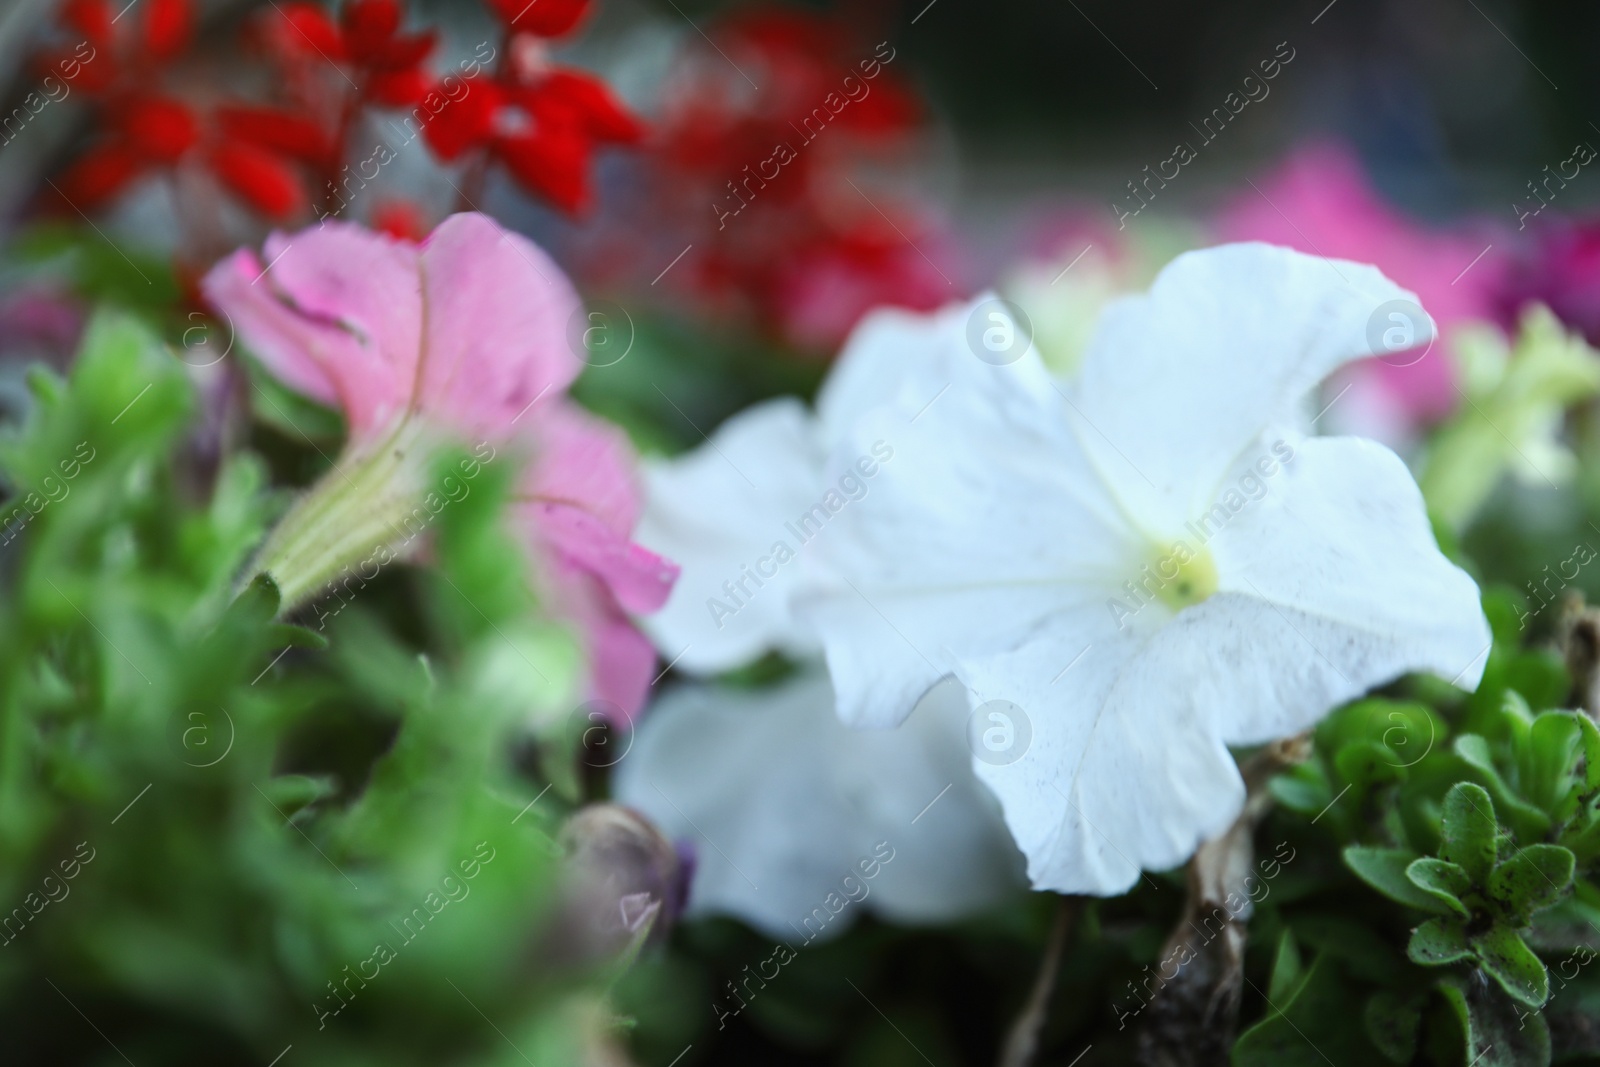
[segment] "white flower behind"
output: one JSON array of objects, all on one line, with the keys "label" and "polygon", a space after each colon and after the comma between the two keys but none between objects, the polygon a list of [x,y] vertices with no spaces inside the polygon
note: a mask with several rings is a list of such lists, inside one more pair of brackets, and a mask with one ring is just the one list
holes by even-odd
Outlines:
[{"label": "white flower behind", "polygon": [[935,688],[899,730],[857,731],[839,721],[827,675],[817,665],[774,687],[758,690],[702,685],[681,686],[659,701],[637,733],[633,751],[617,766],[615,798],[649,817],[670,839],[691,842],[696,852],[688,915],[733,915],[794,947],[835,936],[866,911],[900,923],[941,923],[967,916],[1022,892],[1023,862],[1009,837],[995,799],[971,772],[964,727],[969,713],[964,691],[954,681]]},{"label": "white flower behind", "polygon": [[614,779],[617,799],[643,812],[673,837],[693,842],[697,857],[689,913],[733,915],[792,944],[835,935],[867,910],[898,922],[943,922],[971,914],[1023,890],[1022,862],[992,794],[973,774],[964,728],[969,712],[964,690],[953,681],[933,691],[900,730],[859,732],[840,722],[815,633],[790,610],[794,593],[832,580],[818,565],[821,546],[841,534],[840,517],[869,500],[897,461],[891,442],[868,441],[831,473],[827,462],[868,410],[907,395],[929,397],[956,363],[971,359],[962,331],[974,305],[955,305],[935,314],[876,311],[856,329],[819,395],[815,413],[789,397],[760,404],[727,420],[705,444],[683,456],[645,465],[646,506],[637,537],[681,564],[681,576],[665,609],[640,622],[679,672],[706,675],[737,668],[774,649],[803,663],[795,678],[766,689],[681,685],[651,707]]},{"label": "white flower behind", "polygon": [[[1439,553],[1416,484],[1393,452],[1361,438],[1305,438],[1303,399],[1335,367],[1372,353],[1367,322],[1385,302],[1415,299],[1370,267],[1259,245],[1233,245],[1182,255],[1160,273],[1149,293],[1116,301],[1103,314],[1076,380],[1062,385],[1050,377],[1033,350],[1003,367],[972,357],[944,362],[947,389],[923,379],[898,390],[893,403],[859,413],[835,445],[834,471],[875,440],[891,441],[895,455],[867,496],[842,511],[818,549],[814,572],[830,579],[804,590],[798,611],[820,634],[844,719],[857,726],[895,726],[935,682],[952,673],[971,690],[973,704],[1017,719],[1026,752],[973,766],[999,797],[1036,888],[1108,894],[1128,889],[1143,870],[1173,867],[1234,819],[1244,790],[1227,745],[1259,742],[1304,730],[1334,706],[1411,670],[1475,686],[1491,641],[1474,582]],[[946,323],[958,343],[964,324]]]},{"label": "white flower behind", "polygon": [[870,496],[893,445],[867,441],[862,451],[842,458],[843,468],[829,476],[828,460],[865,412],[905,394],[927,397],[927,382],[948,382],[951,366],[970,358],[962,330],[973,305],[957,304],[931,315],[889,309],[873,312],[855,329],[819,394],[814,413],[792,396],[768,400],[731,417],[701,446],[678,458],[648,460],[643,464],[646,504],[635,538],[653,550],[669,551],[683,569],[668,602],[659,612],[638,620],[667,660],[692,673],[712,673],[737,667],[772,649],[802,658],[821,652],[814,634],[791,614],[791,598],[797,588],[826,579],[818,569],[815,543],[832,536],[833,516],[855,505],[854,496]]}]

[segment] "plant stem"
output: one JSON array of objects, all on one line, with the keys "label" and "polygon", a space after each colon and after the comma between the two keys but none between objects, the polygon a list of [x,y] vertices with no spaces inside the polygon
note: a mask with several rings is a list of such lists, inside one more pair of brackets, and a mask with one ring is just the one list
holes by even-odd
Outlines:
[{"label": "plant stem", "polygon": [[1049,1001],[1054,988],[1065,946],[1082,903],[1082,897],[1062,895],[1058,897],[1055,916],[1034,983],[1022,1010],[1012,1024],[998,1060],[998,1067],[1028,1067],[1037,1052],[1040,1032],[1047,1018]]}]

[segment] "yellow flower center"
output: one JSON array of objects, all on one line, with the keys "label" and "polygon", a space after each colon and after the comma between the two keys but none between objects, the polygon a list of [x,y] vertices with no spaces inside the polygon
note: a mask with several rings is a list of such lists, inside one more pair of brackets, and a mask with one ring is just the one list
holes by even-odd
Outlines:
[{"label": "yellow flower center", "polygon": [[1197,550],[1180,541],[1164,554],[1160,555],[1151,569],[1161,583],[1156,589],[1156,596],[1175,612],[1203,601],[1216,592],[1218,587],[1218,576],[1211,554],[1203,546]]}]

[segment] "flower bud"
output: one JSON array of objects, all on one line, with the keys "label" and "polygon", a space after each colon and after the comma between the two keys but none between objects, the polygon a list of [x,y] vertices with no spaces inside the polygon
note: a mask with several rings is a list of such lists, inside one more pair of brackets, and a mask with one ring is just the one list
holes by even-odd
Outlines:
[{"label": "flower bud", "polygon": [[609,803],[589,805],[575,813],[561,833],[568,855],[563,904],[552,947],[561,958],[583,961],[610,959],[630,948],[662,941],[685,903],[689,868],[665,836],[647,819],[631,808]]}]

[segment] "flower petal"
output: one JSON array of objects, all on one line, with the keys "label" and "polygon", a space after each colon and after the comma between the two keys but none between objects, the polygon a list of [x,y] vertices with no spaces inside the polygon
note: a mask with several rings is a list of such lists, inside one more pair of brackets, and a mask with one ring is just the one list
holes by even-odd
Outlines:
[{"label": "flower petal", "polygon": [[600,600],[594,613],[580,621],[583,625],[586,656],[589,664],[589,691],[591,698],[614,705],[631,721],[644,705],[657,663],[655,649],[626,616],[615,610],[615,602]]},{"label": "flower petal", "polygon": [[[1029,643],[1015,651],[969,661],[961,665],[960,679],[979,693],[1007,701],[1002,713],[1025,721],[1030,738],[1026,751],[1011,763],[975,762],[976,772],[1001,800],[1010,830],[1027,858],[1033,888],[1113,896],[1129,889],[1145,870],[1163,870],[1183,862],[1200,842],[1226,829],[1241,808],[1245,790],[1233,759],[1214,732],[1209,716],[1196,711],[1190,689],[1198,679],[1151,655],[1145,642],[1166,639],[1176,625],[1158,629],[1153,638],[1133,627],[1117,631],[1101,603],[1085,603],[1078,611],[1060,614]],[[1222,677],[1238,666],[1231,662],[1209,668]],[[1213,662],[1200,655],[1198,666],[1202,671]]]},{"label": "flower petal", "polygon": [[616,796],[653,819],[671,837],[693,841],[698,852],[689,910],[691,914],[732,914],[779,938],[832,937],[865,909],[899,922],[944,922],[998,903],[1020,889],[1020,861],[1000,822],[993,799],[969,772],[963,730],[968,708],[958,686],[936,689],[900,731],[860,732],[843,727],[832,713],[832,692],[824,675],[808,672],[771,690],[755,692],[699,687],[676,689],[656,706],[635,737],[634,749],[617,768]]},{"label": "flower petal", "polygon": [[235,324],[243,341],[287,384],[322,402],[336,402],[345,412],[353,438],[382,431],[411,401],[421,324],[415,247],[344,223],[332,222],[291,236],[273,234],[264,245],[265,263],[249,251],[240,251],[211,270],[203,284],[208,299]]},{"label": "flower petal", "polygon": [[919,403],[930,400],[954,380],[954,367],[973,358],[964,341],[964,324],[974,308],[986,298],[973,302],[957,302],[931,314],[888,308],[871,311],[856,325],[818,394],[817,411],[824,441],[830,448],[846,436],[857,420],[873,409],[907,395]]},{"label": "flower petal", "polygon": [[[1226,693],[1216,695],[1214,726],[1228,743],[1249,744],[1305,730],[1330,708],[1406,672],[1427,671],[1474,690],[1486,664],[1491,637],[1474,581],[1439,552],[1421,495],[1403,462],[1384,446],[1358,438],[1319,438],[1300,442],[1266,497],[1245,507],[1211,542],[1222,590],[1250,598],[1248,604],[1232,598],[1211,609],[1209,601],[1195,610],[1214,616],[1205,654],[1226,662],[1235,651],[1239,657]],[[1268,663],[1281,665],[1274,675],[1259,669]]]},{"label": "flower petal", "polygon": [[1486,661],[1490,636],[1473,581],[1443,557],[1434,542],[1419,493],[1401,461],[1381,445],[1354,439],[1314,439],[1300,442],[1264,497],[1247,505],[1209,538],[1222,590],[1162,623],[1117,629],[1101,605],[1089,603],[1080,618],[1065,612],[1052,619],[1043,636],[1019,651],[962,663],[957,674],[979,693],[1000,693],[1021,707],[1031,726],[1032,748],[1014,765],[977,768],[1005,805],[1008,824],[1028,857],[1034,886],[1065,892],[1116,893],[1131,885],[1138,869],[1158,870],[1178,863],[1235,817],[1244,792],[1224,744],[1254,744],[1307,729],[1328,710],[1408,671],[1427,670],[1473,687]]},{"label": "flower petal", "polygon": [[881,408],[859,418],[832,460],[832,470],[843,470],[857,455],[877,455],[882,465],[860,500],[843,501],[818,541],[820,572],[839,579],[805,592],[800,611],[823,636],[844,719],[859,725],[891,725],[905,715],[923,691],[962,657],[1014,648],[1025,640],[1039,621],[1077,597],[1085,582],[1097,588],[1101,603],[1145,561],[1138,554],[1141,543],[1095,473],[1067,421],[1065,404],[1032,349],[1011,365],[992,366],[968,352],[945,363],[951,378],[942,389],[923,379],[926,399],[903,393],[894,409]]},{"label": "flower petal", "polygon": [[302,212],[307,205],[307,195],[299,174],[286,160],[272,153],[242,142],[218,144],[206,154],[209,167],[223,185],[269,220],[283,221]]},{"label": "flower petal", "polygon": [[[789,599],[804,567],[803,546],[785,525],[799,518],[821,495],[821,459],[812,418],[798,401],[786,398],[765,402],[728,419],[706,444],[682,457],[645,465],[646,508],[636,536],[641,543],[679,562],[683,573],[662,611],[641,623],[663,652],[685,670],[707,674],[732,669],[773,648],[802,653],[817,647],[791,616]],[[730,593],[723,584],[743,581],[743,591]]]},{"label": "flower petal", "polygon": [[[1178,535],[1184,522],[1205,508],[1231,463],[1268,425],[1292,423],[1307,392],[1342,363],[1374,353],[1367,324],[1386,302],[1417,299],[1369,266],[1316,257],[1262,244],[1236,244],[1183,254],[1161,271],[1148,294],[1118,299],[1103,313],[1071,396],[1079,431],[1096,464],[1121,499],[1158,540]],[[1419,340],[1431,332],[1431,322],[1418,322]]]},{"label": "flower petal", "polygon": [[533,401],[560,393],[576,376],[582,365],[568,341],[568,322],[580,309],[579,299],[565,275],[543,251],[522,236],[503,229],[484,215],[463,212],[446,219],[421,246],[422,293],[427,307],[422,362],[416,377],[418,403],[466,434],[502,435]]},{"label": "flower petal", "polygon": [[108,203],[148,170],[150,165],[145,158],[121,141],[113,141],[91,148],[75,161],[56,182],[57,192],[66,203],[82,211],[92,211]]}]

